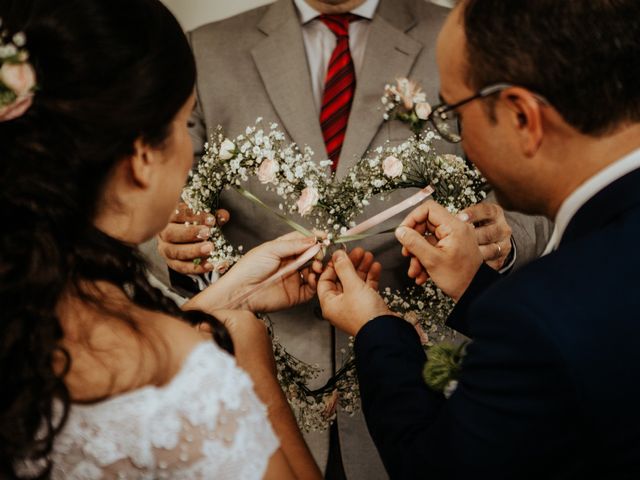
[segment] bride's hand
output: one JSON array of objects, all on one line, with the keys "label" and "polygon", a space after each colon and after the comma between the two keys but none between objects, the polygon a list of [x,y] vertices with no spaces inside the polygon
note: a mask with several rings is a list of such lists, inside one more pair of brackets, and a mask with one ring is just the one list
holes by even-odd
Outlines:
[{"label": "bride's hand", "polygon": [[315,244],[316,240],[297,233],[292,233],[263,244],[247,252],[238,263],[216,282],[192,299],[190,303],[205,311],[210,312],[222,308],[242,308],[257,312],[271,312],[291,307],[308,301],[316,294],[317,276],[322,270],[322,263],[314,262],[312,266],[301,271],[297,271],[249,297],[242,305],[230,305],[230,302],[268,278],[281,268],[290,263]]}]

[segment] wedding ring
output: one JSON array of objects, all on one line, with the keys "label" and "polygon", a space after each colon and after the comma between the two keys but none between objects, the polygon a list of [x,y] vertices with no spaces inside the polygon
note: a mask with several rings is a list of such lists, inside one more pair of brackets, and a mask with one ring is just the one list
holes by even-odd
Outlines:
[{"label": "wedding ring", "polygon": [[501,256],[501,247],[499,243],[496,243],[497,248],[498,252],[497,254],[497,258],[500,258]]}]

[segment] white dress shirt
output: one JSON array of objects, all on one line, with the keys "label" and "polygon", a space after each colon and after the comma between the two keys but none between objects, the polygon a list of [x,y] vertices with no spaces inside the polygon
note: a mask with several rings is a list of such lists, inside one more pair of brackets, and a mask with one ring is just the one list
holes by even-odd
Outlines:
[{"label": "white dress shirt", "polygon": [[[294,0],[302,26],[303,38],[310,74],[314,99],[319,117],[324,90],[324,86],[329,62],[337,43],[336,35],[318,18],[322,14],[310,6],[305,0]],[[380,0],[366,0],[363,4],[349,12],[364,18],[360,21],[349,23],[349,43],[357,79],[361,67],[363,63],[370,23],[374,16]]]},{"label": "white dress shirt", "polygon": [[579,209],[598,193],[617,180],[640,167],[640,149],[638,149],[607,167],[590,178],[565,199],[560,208],[556,216],[554,229],[552,235],[543,255],[549,254],[557,249],[561,242],[563,236],[567,227]]}]

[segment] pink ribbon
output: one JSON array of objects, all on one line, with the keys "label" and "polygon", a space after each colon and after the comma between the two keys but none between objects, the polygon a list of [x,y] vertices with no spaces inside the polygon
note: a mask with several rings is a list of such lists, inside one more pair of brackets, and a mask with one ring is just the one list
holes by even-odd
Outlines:
[{"label": "pink ribbon", "polygon": [[[327,240],[317,243],[311,247],[302,254],[293,262],[280,269],[268,278],[241,295],[233,299],[221,309],[230,309],[238,306],[257,292],[273,285],[282,279],[287,277],[298,270],[304,265],[315,257],[327,244]],[[359,224],[346,231],[344,236],[358,235],[365,232],[409,208],[416,206],[425,200],[433,194],[434,190],[431,186],[427,186],[415,194],[401,202],[387,209]]]}]

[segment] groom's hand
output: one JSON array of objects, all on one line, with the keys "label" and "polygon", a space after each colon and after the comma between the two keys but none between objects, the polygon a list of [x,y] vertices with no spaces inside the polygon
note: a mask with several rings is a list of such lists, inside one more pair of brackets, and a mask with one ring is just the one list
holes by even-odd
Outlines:
[{"label": "groom's hand", "polygon": [[[213,248],[213,244],[209,240],[211,227],[216,225],[221,226],[228,222],[230,215],[226,210],[217,210],[215,214],[209,213],[194,214],[184,203],[180,203],[171,218],[170,222],[158,236],[158,250],[160,254],[166,261],[169,268],[179,273],[186,274],[200,274],[208,272],[213,268],[206,260]],[[199,264],[194,263],[194,259],[202,259]]]},{"label": "groom's hand", "polygon": [[402,252],[404,256],[411,256],[408,275],[420,285],[426,282],[429,277],[448,295],[457,301],[466,290],[484,260],[477,242],[473,225],[463,222],[452,215],[443,207],[431,200],[422,204],[411,212],[396,231],[396,236],[403,246]]}]

